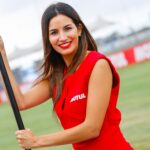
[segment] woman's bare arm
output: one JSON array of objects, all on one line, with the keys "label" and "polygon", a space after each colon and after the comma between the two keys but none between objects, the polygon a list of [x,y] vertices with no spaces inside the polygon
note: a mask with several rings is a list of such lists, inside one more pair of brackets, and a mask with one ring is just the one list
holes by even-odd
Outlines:
[{"label": "woman's bare arm", "polygon": [[[16,81],[12,71],[9,65],[5,50],[4,45],[4,44],[1,37],[0,38],[0,52],[2,56],[9,78],[10,82],[11,83],[14,94],[19,108],[21,110],[27,109],[37,105],[49,99],[50,97],[49,86],[49,82],[48,80],[44,80],[40,82],[35,86],[28,91],[29,92],[23,93],[22,92],[19,87]],[[2,78],[1,78],[6,95],[7,95],[7,92]]]}]

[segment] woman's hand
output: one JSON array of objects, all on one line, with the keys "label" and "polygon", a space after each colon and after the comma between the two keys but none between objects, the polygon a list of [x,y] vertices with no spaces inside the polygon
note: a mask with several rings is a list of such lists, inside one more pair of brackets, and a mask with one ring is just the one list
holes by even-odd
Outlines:
[{"label": "woman's hand", "polygon": [[4,43],[1,36],[0,37],[0,51],[1,53],[4,49]]},{"label": "woman's hand", "polygon": [[16,131],[16,138],[21,148],[28,149],[34,148],[37,140],[37,138],[32,132],[30,129],[26,129],[24,130],[20,130]]}]

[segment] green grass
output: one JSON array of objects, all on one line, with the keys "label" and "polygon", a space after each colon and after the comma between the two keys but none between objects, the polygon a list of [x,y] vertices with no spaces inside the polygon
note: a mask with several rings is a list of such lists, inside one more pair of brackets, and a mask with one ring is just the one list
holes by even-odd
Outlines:
[{"label": "green grass", "polygon": [[[55,114],[52,114],[52,107],[50,102],[46,102],[40,106],[38,106],[30,110],[29,110],[22,112],[21,113],[24,123],[26,128],[30,128],[32,131],[38,135],[46,134],[61,130],[62,129],[60,125],[58,120],[56,119]],[[20,150],[20,149],[16,140],[15,133],[16,129],[17,131],[17,126],[11,109],[9,105],[8,107],[8,104],[3,104],[5,105],[0,106],[0,116],[1,120],[0,125],[0,150],[1,148],[4,150]],[[43,150],[57,150],[69,150],[71,149],[71,145],[66,145],[64,146],[59,146],[51,148],[40,148]]]},{"label": "green grass", "polygon": [[149,150],[150,148],[150,118],[149,120],[150,112],[150,61],[149,61],[142,63],[130,66],[130,67],[123,69],[119,70],[119,72],[121,76],[121,87],[118,106],[121,109],[122,113],[122,120],[121,127],[124,134],[128,140],[134,147],[137,150]]},{"label": "green grass", "polygon": [[[143,63],[135,65],[119,70],[119,72],[121,79],[121,86],[118,104],[118,106],[122,113],[122,117],[121,128],[126,138],[136,150],[150,150],[150,141],[149,143],[150,135],[150,118],[149,120],[150,112],[150,61],[148,61]],[[52,114],[52,107],[50,102],[46,102],[40,106],[34,108],[30,110],[22,112],[21,113],[24,123],[26,127],[31,128],[32,131],[38,135],[50,133],[57,131],[61,129],[59,122],[56,118],[54,114]],[[15,138],[15,132],[17,129],[16,123],[11,109],[7,104],[3,104],[5,105],[0,106],[0,149],[7,150],[20,150],[20,149]],[[60,146],[48,148],[41,148],[41,150],[71,150],[71,145],[67,145],[65,146]]]}]

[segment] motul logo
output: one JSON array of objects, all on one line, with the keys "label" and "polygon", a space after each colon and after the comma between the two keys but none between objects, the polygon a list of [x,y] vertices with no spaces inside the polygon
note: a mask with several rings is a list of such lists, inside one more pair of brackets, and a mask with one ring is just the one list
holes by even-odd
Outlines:
[{"label": "motul logo", "polygon": [[73,97],[70,101],[71,102],[72,102],[86,98],[85,94],[83,93],[78,95],[77,95]]}]

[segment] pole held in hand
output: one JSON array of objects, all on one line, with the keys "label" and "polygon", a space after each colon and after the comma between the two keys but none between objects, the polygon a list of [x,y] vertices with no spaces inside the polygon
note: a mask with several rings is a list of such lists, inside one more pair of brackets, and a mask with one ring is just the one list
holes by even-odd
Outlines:
[{"label": "pole held in hand", "polygon": [[5,66],[1,53],[0,54],[0,68],[1,72],[4,82],[6,88],[10,101],[13,111],[16,121],[17,125],[19,130],[21,130],[25,129],[21,116],[20,112],[19,111],[18,106],[16,102],[13,90],[8,76],[7,71],[5,67]]}]

